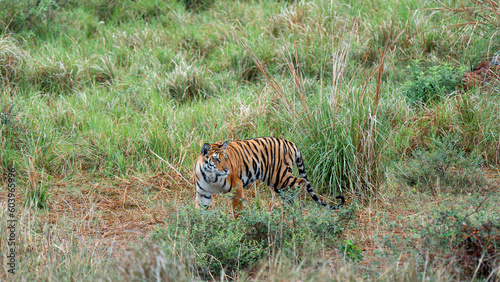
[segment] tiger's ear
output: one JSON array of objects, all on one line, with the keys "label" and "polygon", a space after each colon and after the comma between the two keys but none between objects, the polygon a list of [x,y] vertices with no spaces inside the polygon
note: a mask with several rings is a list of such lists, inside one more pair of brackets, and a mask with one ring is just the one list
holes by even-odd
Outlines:
[{"label": "tiger's ear", "polygon": [[206,156],[210,151],[211,148],[210,145],[211,144],[205,143],[202,148],[201,152],[202,156]]},{"label": "tiger's ear", "polygon": [[226,142],[223,143],[221,148],[224,150],[227,148],[228,144],[227,140]]}]

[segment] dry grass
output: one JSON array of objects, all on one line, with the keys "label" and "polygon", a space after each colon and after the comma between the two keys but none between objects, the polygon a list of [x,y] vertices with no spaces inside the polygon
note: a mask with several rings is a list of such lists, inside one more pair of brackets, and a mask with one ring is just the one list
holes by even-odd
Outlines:
[{"label": "dry grass", "polygon": [[[118,178],[97,180],[82,176],[69,180],[61,180],[53,183],[47,208],[43,210],[26,209],[18,196],[20,230],[18,235],[19,247],[18,259],[27,261],[20,265],[19,273],[26,273],[28,266],[36,261],[38,265],[35,271],[42,271],[53,264],[53,252],[59,252],[68,256],[62,263],[68,264],[75,260],[77,265],[82,254],[90,253],[93,261],[90,265],[105,259],[129,260],[134,259],[142,261],[137,255],[137,248],[151,249],[151,242],[147,235],[156,227],[162,227],[169,223],[179,207],[193,203],[194,192],[177,173],[163,173],[151,176]],[[349,277],[357,281],[363,277],[393,277],[398,270],[405,270],[405,275],[423,271],[419,265],[415,266],[411,252],[404,252],[395,257],[396,250],[418,245],[414,236],[418,224],[426,221],[430,212],[436,208],[455,205],[468,196],[427,195],[405,191],[403,187],[393,185],[384,190],[378,198],[359,208],[357,214],[357,227],[346,231],[342,237],[346,240],[352,240],[362,250],[363,260],[356,264],[350,264],[341,259],[342,255],[333,249],[324,251],[321,260],[330,263],[315,274],[325,278],[339,280]],[[244,193],[248,204],[255,205],[257,200],[260,206],[268,209],[281,208],[281,199],[262,183],[254,185]],[[274,270],[271,259],[263,262],[263,269],[246,274],[256,279],[275,277],[291,277],[289,273],[283,273],[280,268]],[[498,171],[488,170],[486,172],[491,184],[479,193],[486,195],[500,192],[500,175]],[[214,199],[212,208],[228,210],[231,199],[227,196],[219,196]],[[311,274],[313,270],[289,265],[296,273],[291,276]],[[6,193],[0,193],[0,203],[6,204]],[[81,250],[75,254],[75,244]],[[133,275],[133,271],[126,271],[127,275]],[[96,271],[105,271],[96,266]],[[49,281],[58,276],[50,276]],[[276,272],[261,272],[265,270]],[[5,280],[6,275],[0,275]]]}]

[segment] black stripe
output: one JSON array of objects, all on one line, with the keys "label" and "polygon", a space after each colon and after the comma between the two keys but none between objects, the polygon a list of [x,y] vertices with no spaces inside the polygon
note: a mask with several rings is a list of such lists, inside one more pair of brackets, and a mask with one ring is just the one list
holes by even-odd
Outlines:
[{"label": "black stripe", "polygon": [[248,153],[247,157],[254,156],[252,157],[258,158],[257,151],[258,153],[258,149],[256,148],[252,150],[252,148],[251,147],[247,147],[245,148]]},{"label": "black stripe", "polygon": [[253,154],[249,149],[247,146],[243,146],[241,147],[245,152],[246,153],[244,157],[246,157]]},{"label": "black stripe", "polygon": [[256,138],[255,141],[261,146],[263,146],[262,138]]},{"label": "black stripe", "polygon": [[280,188],[283,189],[288,187],[292,187],[291,186],[287,184],[289,183],[291,178],[292,178],[294,177],[289,177],[283,180],[285,181],[282,181],[281,186]]},{"label": "black stripe", "polygon": [[248,175],[249,169],[247,162],[243,162],[245,169],[246,175]]},{"label": "black stripe", "polygon": [[202,188],[198,182],[196,182],[197,185],[199,189],[205,192],[208,192],[206,190]]},{"label": "black stripe", "polygon": [[251,171],[248,171],[247,175],[246,175],[248,179],[251,179],[253,175]]},{"label": "black stripe", "polygon": [[200,171],[202,175],[205,182],[210,183],[207,179],[207,176],[206,175],[202,169],[200,169]]},{"label": "black stripe", "polygon": [[[269,148],[270,150],[270,156],[268,156],[268,160],[267,158],[269,165],[268,169],[269,171],[269,178],[268,180],[270,184],[271,184],[275,169],[274,164],[276,163],[273,161],[275,158],[275,152],[273,144],[270,144]],[[273,140],[268,141],[271,143],[272,141]]]},{"label": "black stripe", "polygon": [[242,182],[243,189],[244,188],[245,188],[251,183],[251,179],[249,178],[248,177],[246,182]]},{"label": "black stripe", "polygon": [[282,170],[282,166],[281,163],[279,163],[277,173],[276,171],[276,175],[277,179],[274,180],[278,183],[275,184],[276,186],[280,184],[281,181],[284,176],[284,170]]},{"label": "black stripe", "polygon": [[264,157],[268,157],[269,155],[268,146],[263,145],[265,146],[263,146],[264,150]]}]

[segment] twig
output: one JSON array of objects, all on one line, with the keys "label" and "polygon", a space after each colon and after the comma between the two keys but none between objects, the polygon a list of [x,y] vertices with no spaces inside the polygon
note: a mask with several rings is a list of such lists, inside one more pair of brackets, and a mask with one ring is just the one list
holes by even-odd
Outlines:
[{"label": "twig", "polygon": [[166,223],[162,220],[157,219],[156,217],[156,213],[154,213],[153,215],[153,219],[157,222],[155,223],[160,223],[164,224]]},{"label": "twig", "polygon": [[160,159],[160,160],[164,162],[173,170],[187,183],[191,186],[194,187],[193,185],[194,184],[189,181],[177,170],[167,161],[158,155],[153,151],[150,148],[150,152]]},{"label": "twig", "polygon": [[483,262],[484,257],[486,253],[484,252],[481,257],[476,268],[473,276],[471,280],[472,281],[474,281],[475,278],[479,269]]}]

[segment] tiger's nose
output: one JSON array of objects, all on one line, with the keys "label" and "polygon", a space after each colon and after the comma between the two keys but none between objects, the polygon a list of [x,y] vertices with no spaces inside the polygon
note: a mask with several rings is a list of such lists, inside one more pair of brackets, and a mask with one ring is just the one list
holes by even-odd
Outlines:
[{"label": "tiger's nose", "polygon": [[229,168],[224,168],[224,170],[223,168],[224,172],[229,173],[230,169],[229,171]]}]

